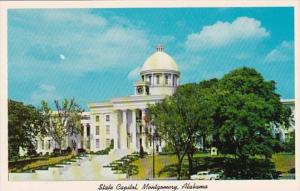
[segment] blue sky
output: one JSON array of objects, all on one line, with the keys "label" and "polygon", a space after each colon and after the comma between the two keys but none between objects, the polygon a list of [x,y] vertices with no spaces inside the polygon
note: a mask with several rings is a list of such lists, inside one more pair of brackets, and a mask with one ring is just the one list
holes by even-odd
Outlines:
[{"label": "blue sky", "polygon": [[172,9],[168,8],[156,9],[45,9],[8,10],[8,32],[9,98],[36,105],[43,99],[53,103],[53,99],[74,98],[86,109],[88,102],[95,102],[133,94],[133,83],[139,78],[138,71],[144,62],[155,50],[155,46],[160,43],[164,44],[166,52],[175,59],[181,71],[181,83],[196,82],[215,77],[219,78],[231,70],[243,66],[253,67],[263,74],[265,79],[277,81],[277,92],[284,98],[294,98],[294,29],[293,8],[198,8]]}]

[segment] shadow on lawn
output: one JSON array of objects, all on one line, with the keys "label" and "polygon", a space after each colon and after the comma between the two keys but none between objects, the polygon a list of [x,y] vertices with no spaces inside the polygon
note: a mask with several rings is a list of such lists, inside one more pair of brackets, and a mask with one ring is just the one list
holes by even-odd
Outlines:
[{"label": "shadow on lawn", "polygon": [[[278,179],[281,172],[275,170],[275,166],[273,162],[262,160],[264,159],[251,159],[244,161],[238,159],[227,157],[195,157],[193,163],[194,168],[191,174],[195,174],[200,171],[204,171],[208,170],[215,171],[223,171],[223,177],[220,179]],[[158,174],[167,173],[171,177],[176,177],[177,173],[176,172],[176,165],[168,165],[163,168]],[[188,179],[188,164],[187,160],[185,160],[182,167],[182,176],[181,174],[182,179]]]}]

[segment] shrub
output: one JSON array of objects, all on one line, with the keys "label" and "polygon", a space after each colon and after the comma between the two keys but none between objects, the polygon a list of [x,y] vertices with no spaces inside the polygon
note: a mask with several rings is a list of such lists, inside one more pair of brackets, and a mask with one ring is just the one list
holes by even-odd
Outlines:
[{"label": "shrub", "polygon": [[67,155],[72,153],[72,151],[71,147],[67,147],[66,149],[62,150],[61,151],[62,156],[63,155]]},{"label": "shrub", "polygon": [[165,154],[171,154],[175,153],[173,148],[171,146],[167,145],[166,146],[162,148],[162,152],[160,154],[164,155]]},{"label": "shrub", "polygon": [[78,154],[86,154],[86,150],[82,148],[78,148],[80,149],[77,149]]},{"label": "shrub", "polygon": [[57,148],[54,148],[52,154],[52,156],[59,156],[61,153],[61,149]]}]

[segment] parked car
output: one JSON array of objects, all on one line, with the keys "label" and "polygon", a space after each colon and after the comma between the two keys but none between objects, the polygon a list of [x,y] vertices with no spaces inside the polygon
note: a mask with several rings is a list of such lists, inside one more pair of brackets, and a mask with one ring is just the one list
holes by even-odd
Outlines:
[{"label": "parked car", "polygon": [[218,174],[212,173],[209,171],[202,171],[198,172],[198,173],[191,176],[191,180],[218,180],[220,179],[220,175]]}]

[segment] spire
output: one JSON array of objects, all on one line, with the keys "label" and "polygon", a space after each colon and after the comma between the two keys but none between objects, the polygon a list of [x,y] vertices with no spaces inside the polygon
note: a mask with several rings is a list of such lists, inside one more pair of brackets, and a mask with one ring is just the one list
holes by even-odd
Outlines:
[{"label": "spire", "polygon": [[156,46],[156,51],[159,52],[163,52],[164,50],[164,46],[161,44],[160,44]]}]

